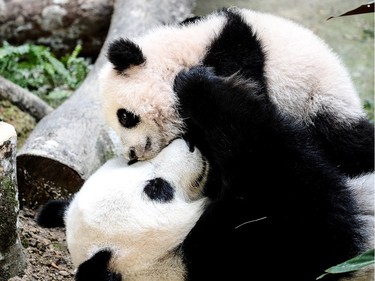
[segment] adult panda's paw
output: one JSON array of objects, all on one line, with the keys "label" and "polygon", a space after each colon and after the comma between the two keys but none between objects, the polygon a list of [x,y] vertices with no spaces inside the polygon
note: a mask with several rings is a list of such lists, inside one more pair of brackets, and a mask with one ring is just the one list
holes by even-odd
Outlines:
[{"label": "adult panda's paw", "polygon": [[195,115],[196,111],[204,110],[205,106],[209,106],[207,96],[210,96],[212,91],[212,83],[218,79],[214,73],[212,68],[201,66],[197,66],[188,70],[184,70],[179,73],[176,77],[174,83],[174,90],[178,98],[179,102],[179,112],[182,118],[190,118]]},{"label": "adult panda's paw", "polygon": [[112,272],[109,269],[109,262],[112,256],[112,252],[109,250],[102,250],[97,252],[94,256],[82,263],[78,268],[75,278],[76,281],[89,281],[93,280],[100,281],[121,281],[122,279],[121,274]]}]

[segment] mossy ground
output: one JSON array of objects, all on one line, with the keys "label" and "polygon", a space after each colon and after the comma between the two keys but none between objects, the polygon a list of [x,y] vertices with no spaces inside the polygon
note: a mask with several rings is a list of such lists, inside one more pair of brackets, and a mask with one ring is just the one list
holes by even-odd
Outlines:
[{"label": "mossy ground", "polygon": [[28,136],[34,128],[36,124],[35,119],[28,114],[22,111],[17,107],[13,105],[8,101],[0,100],[0,119],[14,126],[16,130],[17,134],[17,148],[23,147],[22,146]]}]

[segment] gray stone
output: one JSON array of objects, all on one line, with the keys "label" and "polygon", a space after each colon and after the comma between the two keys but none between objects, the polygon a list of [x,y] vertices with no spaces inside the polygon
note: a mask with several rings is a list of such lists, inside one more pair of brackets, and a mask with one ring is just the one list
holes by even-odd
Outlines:
[{"label": "gray stone", "polygon": [[16,179],[16,143],[17,137],[14,127],[4,122],[0,122],[0,281],[5,281],[21,272],[25,268],[26,264],[22,246],[19,238],[17,226],[19,209],[17,184]]}]

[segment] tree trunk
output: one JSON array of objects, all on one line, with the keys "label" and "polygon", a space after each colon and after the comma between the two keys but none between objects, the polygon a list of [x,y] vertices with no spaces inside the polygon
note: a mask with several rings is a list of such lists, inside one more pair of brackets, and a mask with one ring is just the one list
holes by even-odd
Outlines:
[{"label": "tree trunk", "polygon": [[38,121],[42,119],[46,115],[51,112],[52,112],[53,108],[46,103],[35,95],[29,92],[23,88],[17,85],[1,76],[0,77],[0,99],[8,100],[9,101],[23,111],[28,113]]},{"label": "tree trunk", "polygon": [[112,18],[111,25],[106,41],[94,66],[85,80],[72,96],[58,108],[41,120],[31,134],[17,156],[18,180],[21,204],[26,204],[31,207],[35,207],[52,198],[67,197],[78,190],[86,179],[105,161],[115,153],[116,149],[114,138],[110,136],[102,117],[98,96],[98,73],[106,60],[106,46],[113,40],[121,36],[132,37],[140,34],[152,27],[165,23],[179,21],[190,15],[194,0],[140,0],[136,1],[124,0],[118,0],[115,4],[114,14]]},{"label": "tree trunk", "polygon": [[5,281],[21,272],[26,267],[25,257],[22,251],[23,249],[18,234],[17,224],[19,207],[17,191],[16,176],[16,143],[17,137],[14,127],[4,122],[0,122],[0,281]]},{"label": "tree trunk", "polygon": [[82,55],[91,56],[96,57],[105,39],[108,30],[113,9],[113,0],[9,0],[0,0],[0,42],[5,40],[12,44],[20,44],[28,42],[50,46],[54,53],[58,55],[62,55],[72,51],[78,43],[82,43],[83,47]]}]

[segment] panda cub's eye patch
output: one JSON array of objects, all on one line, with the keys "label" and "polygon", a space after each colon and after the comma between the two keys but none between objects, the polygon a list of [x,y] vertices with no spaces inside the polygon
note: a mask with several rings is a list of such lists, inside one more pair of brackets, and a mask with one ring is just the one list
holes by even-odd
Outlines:
[{"label": "panda cub's eye patch", "polygon": [[172,200],[174,196],[174,189],[168,182],[161,178],[156,178],[151,180],[150,180],[144,188],[144,192],[151,200],[158,201],[164,203],[168,202]]},{"label": "panda cub's eye patch", "polygon": [[136,126],[140,121],[140,120],[139,116],[123,108],[117,110],[117,117],[121,125],[126,128],[131,128]]}]

